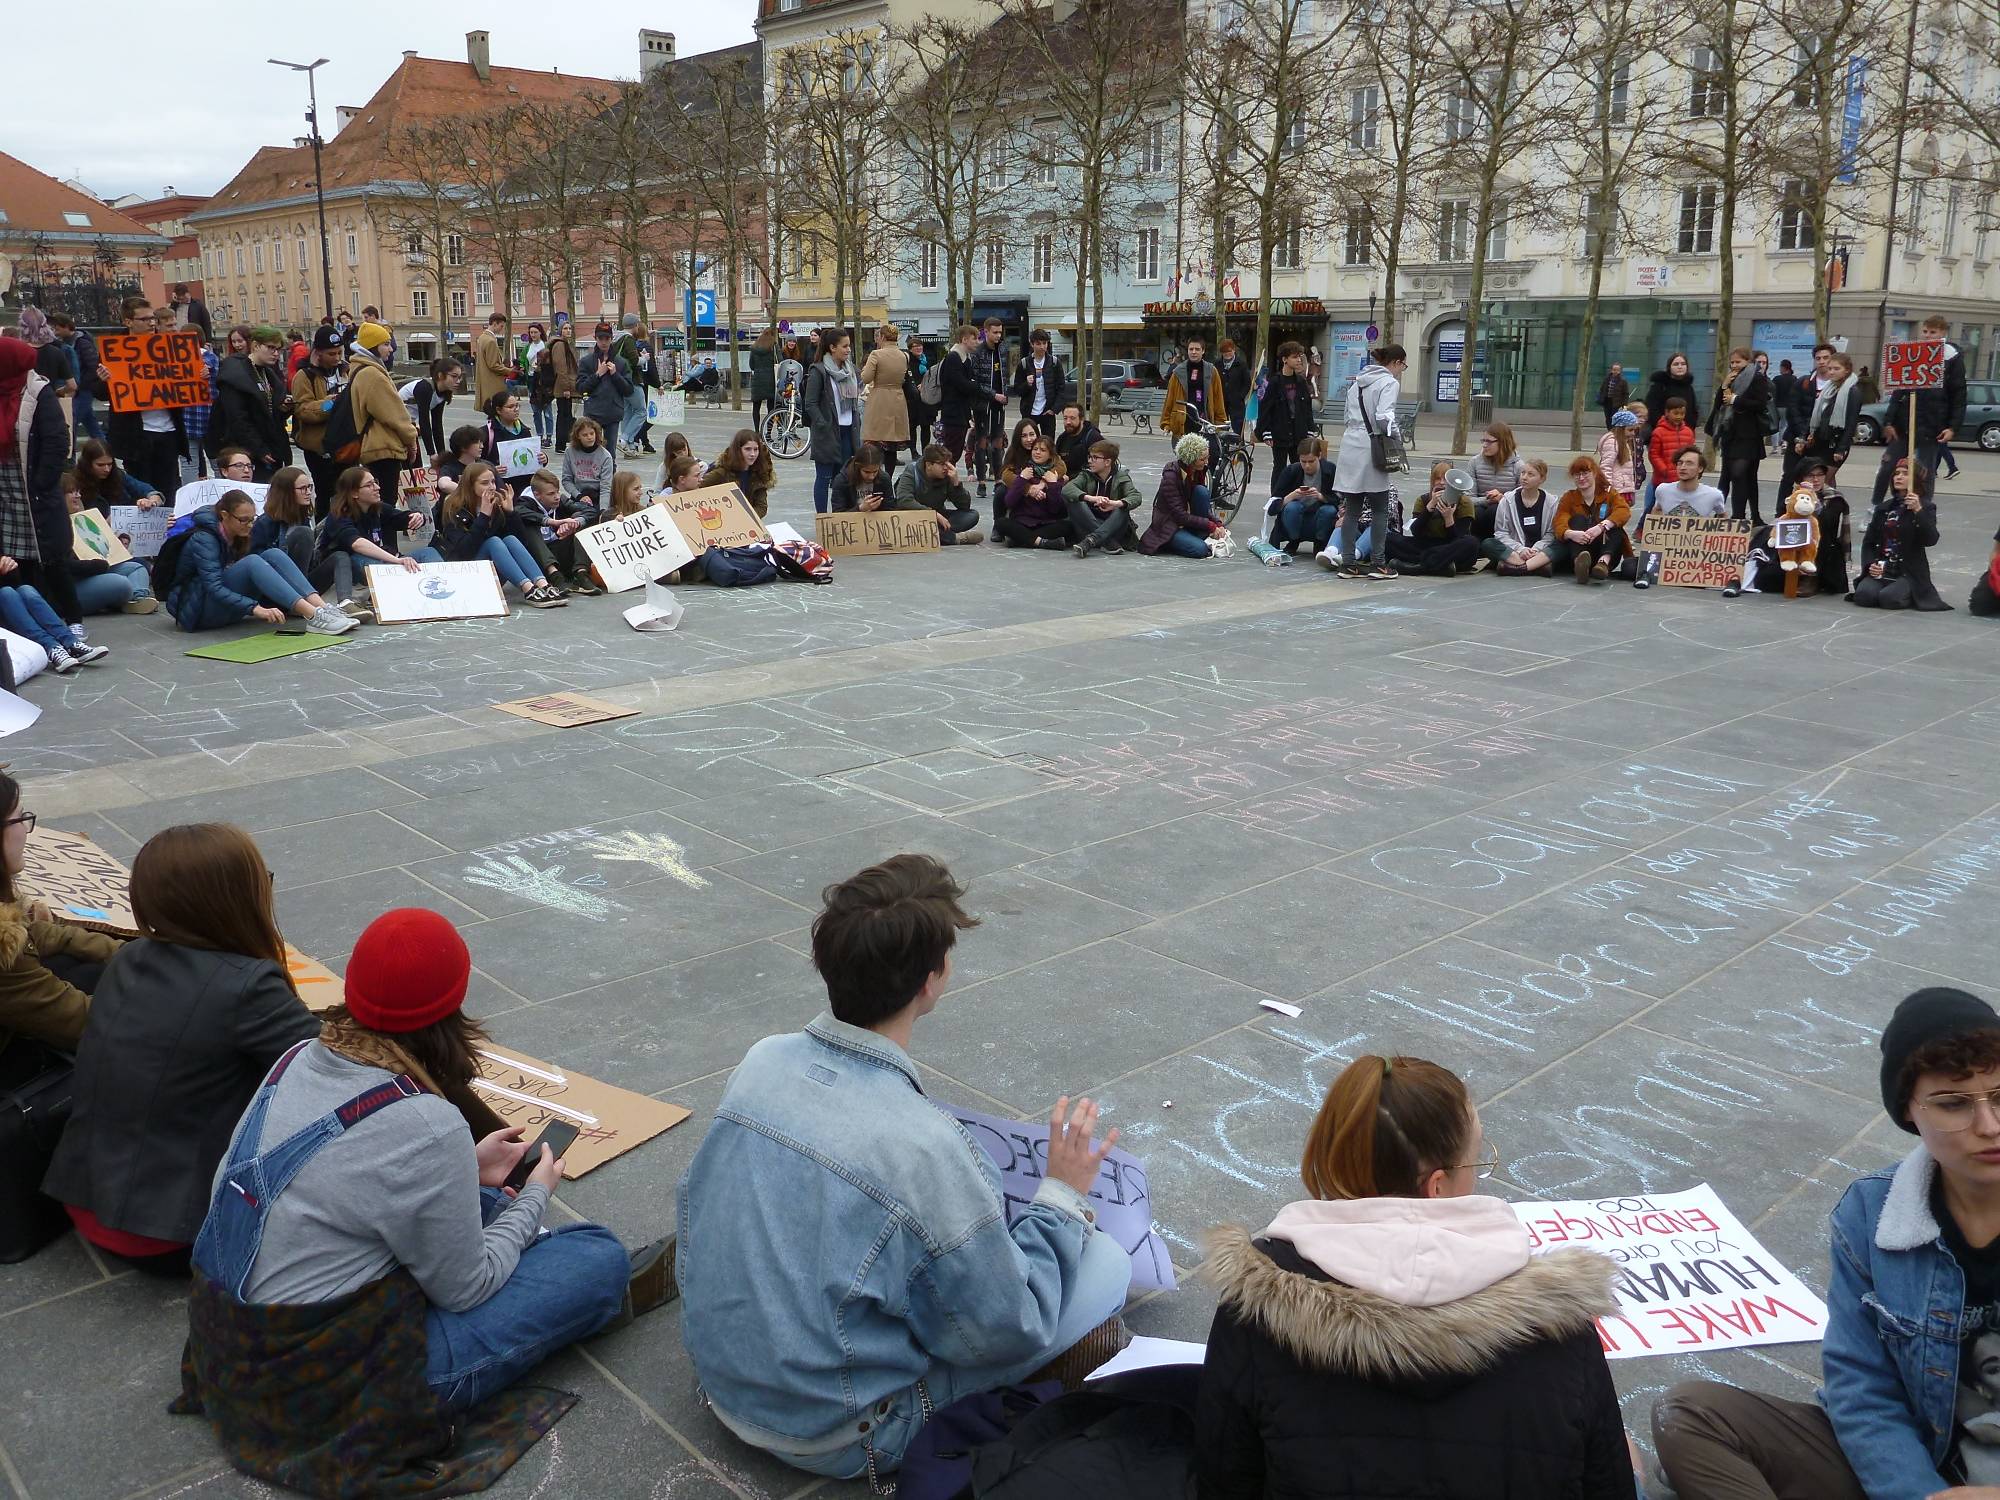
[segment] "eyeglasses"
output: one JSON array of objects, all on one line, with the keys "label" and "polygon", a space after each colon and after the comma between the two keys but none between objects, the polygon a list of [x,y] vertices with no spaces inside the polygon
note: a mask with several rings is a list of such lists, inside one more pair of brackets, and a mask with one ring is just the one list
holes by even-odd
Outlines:
[{"label": "eyeglasses", "polygon": [[1500,1154],[1492,1141],[1488,1140],[1483,1143],[1483,1151],[1480,1159],[1470,1163],[1458,1164],[1453,1170],[1474,1170],[1479,1179],[1487,1180],[1496,1175],[1502,1163]]},{"label": "eyeglasses", "polygon": [[0,826],[9,827],[17,825],[23,825],[28,833],[33,833],[37,823],[37,815],[32,812],[24,812],[12,818],[6,819]]},{"label": "eyeglasses", "polygon": [[2000,1089],[1979,1093],[1940,1093],[1915,1101],[1935,1128],[1946,1133],[1958,1133],[1972,1128],[1977,1119],[1977,1105],[1983,1101],[1996,1120],[2000,1120]]}]

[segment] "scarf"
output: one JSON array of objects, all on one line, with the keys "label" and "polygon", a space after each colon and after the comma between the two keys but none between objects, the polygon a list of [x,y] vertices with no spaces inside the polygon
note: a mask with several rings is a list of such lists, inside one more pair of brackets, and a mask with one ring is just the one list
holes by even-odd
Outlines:
[{"label": "scarf", "polygon": [[18,337],[32,346],[38,349],[54,341],[56,336],[43,311],[31,304],[20,309]]},{"label": "scarf", "polygon": [[18,464],[23,460],[17,435],[22,403],[29,374],[34,372],[37,360],[36,349],[23,340],[9,336],[0,336],[0,461]]},{"label": "scarf", "polygon": [[393,1037],[361,1026],[342,1006],[326,1014],[319,1040],[328,1050],[351,1061],[393,1073],[407,1075],[423,1089],[446,1100],[459,1110],[476,1141],[507,1125],[468,1083],[440,1087]]},{"label": "scarf", "polygon": [[833,383],[837,396],[844,405],[850,406],[859,401],[860,391],[852,360],[844,365],[836,363],[831,356],[822,357],[821,366]]},{"label": "scarf", "polygon": [[1811,414],[1808,431],[1816,431],[1823,427],[1840,428],[1846,425],[1854,391],[1858,385],[1858,375],[1851,373],[1837,386],[1826,382],[1821,383]]}]

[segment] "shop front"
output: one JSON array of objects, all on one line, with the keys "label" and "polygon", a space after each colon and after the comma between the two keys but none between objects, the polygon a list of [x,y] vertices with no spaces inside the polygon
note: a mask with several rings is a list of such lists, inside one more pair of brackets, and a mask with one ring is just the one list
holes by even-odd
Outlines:
[{"label": "shop front", "polygon": [[[1582,359],[1581,332],[1586,302],[1582,299],[1489,303],[1482,320],[1477,372],[1479,389],[1491,391],[1499,407],[1558,410],[1570,408],[1580,363],[1600,382],[1612,362],[1621,363],[1636,396],[1643,394],[1650,373],[1663,368],[1674,352],[1687,352],[1698,370],[1712,355],[1715,336],[1714,310],[1711,303],[1646,297],[1606,298],[1599,301],[1597,322],[1587,360]],[[1594,392],[1587,393],[1586,405],[1594,401]]]},{"label": "shop front", "polygon": [[[1210,297],[1146,303],[1143,308],[1144,342],[1142,357],[1163,359],[1168,349],[1179,351],[1191,336],[1214,341],[1217,305]],[[1331,321],[1323,300],[1313,297],[1281,297],[1270,299],[1270,337],[1274,347],[1292,340],[1325,353],[1325,337]],[[1260,351],[1255,347],[1260,304],[1257,298],[1225,300],[1221,305],[1226,335],[1236,343],[1238,355],[1255,368],[1260,362]]]}]

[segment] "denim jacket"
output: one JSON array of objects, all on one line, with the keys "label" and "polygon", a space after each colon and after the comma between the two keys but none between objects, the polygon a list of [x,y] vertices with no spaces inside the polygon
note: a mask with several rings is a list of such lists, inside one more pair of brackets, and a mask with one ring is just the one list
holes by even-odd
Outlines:
[{"label": "denim jacket", "polygon": [[1950,1485],[1939,1474],[1952,1446],[1965,1282],[1963,1271],[1943,1245],[1929,1199],[1937,1163],[1921,1145],[1896,1166],[1851,1183],[1832,1213],[1829,1318],[1823,1345],[1824,1384],[1819,1398],[1861,1486],[1875,1500],[1920,1500]]},{"label": "denim jacket", "polygon": [[705,1395],[729,1423],[808,1443],[847,1428],[878,1403],[912,1388],[934,1364],[985,1366],[1035,1356],[1054,1337],[1064,1287],[1073,1281],[1095,1218],[1082,1196],[1047,1178],[1015,1224],[1007,1226],[998,1171],[961,1125],[925,1096],[914,1062],[894,1042],[823,1013],[802,1032],[769,1037],[755,1044],[734,1072],[709,1131],[679,1185],[677,1269],[686,1346]]}]

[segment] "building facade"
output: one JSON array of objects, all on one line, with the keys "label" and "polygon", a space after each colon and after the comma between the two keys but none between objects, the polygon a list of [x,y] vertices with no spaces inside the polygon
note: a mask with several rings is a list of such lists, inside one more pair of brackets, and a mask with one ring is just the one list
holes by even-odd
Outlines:
[{"label": "building facade", "polygon": [[124,296],[138,292],[157,302],[164,294],[162,267],[171,243],[167,237],[77,187],[58,180],[5,153],[0,153],[0,322],[13,323],[13,311],[25,303],[70,314],[80,325],[98,329],[120,327],[118,305]]}]

